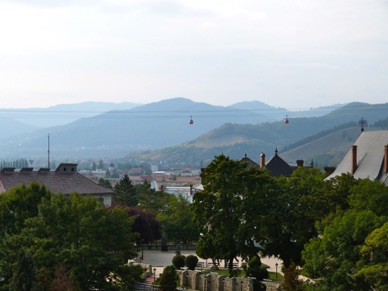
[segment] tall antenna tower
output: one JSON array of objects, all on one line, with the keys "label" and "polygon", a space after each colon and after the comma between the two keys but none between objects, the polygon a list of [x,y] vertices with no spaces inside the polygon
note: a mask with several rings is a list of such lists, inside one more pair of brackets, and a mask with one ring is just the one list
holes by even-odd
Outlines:
[{"label": "tall antenna tower", "polygon": [[47,168],[50,169],[50,134],[48,134],[48,157]]}]

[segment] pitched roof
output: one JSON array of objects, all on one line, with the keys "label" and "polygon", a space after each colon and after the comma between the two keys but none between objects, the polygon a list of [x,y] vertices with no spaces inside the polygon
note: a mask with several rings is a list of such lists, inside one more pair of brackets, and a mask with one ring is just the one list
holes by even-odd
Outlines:
[{"label": "pitched roof", "polygon": [[239,160],[245,162],[249,165],[248,166],[260,167],[259,166],[256,162],[255,162],[249,158],[248,157],[246,153],[245,153],[244,157]]},{"label": "pitched roof", "polygon": [[81,194],[100,195],[113,193],[113,191],[102,186],[89,179],[76,171],[69,171],[74,169],[74,164],[60,164],[54,172],[44,168],[34,171],[30,168],[24,168],[16,172],[13,168],[5,168],[0,171],[0,193],[7,191],[15,187],[23,185],[28,185],[34,182],[44,185],[52,192],[56,194],[62,193],[63,194],[69,194],[75,192]]},{"label": "pitched roof", "polygon": [[285,176],[287,177],[291,175],[294,169],[278,155],[278,151],[276,148],[275,153],[275,155],[266,163],[265,168],[267,168],[270,172],[272,176]]},{"label": "pitched roof", "polygon": [[[357,147],[357,167],[353,175],[354,177],[363,179],[367,178],[373,180],[379,180],[388,185],[388,174],[383,172],[384,152],[384,146],[388,144],[388,130],[379,130],[375,131],[363,131],[354,143]],[[338,176],[344,173],[352,173],[352,163],[353,157],[351,147],[334,172],[327,178],[329,179]]]}]

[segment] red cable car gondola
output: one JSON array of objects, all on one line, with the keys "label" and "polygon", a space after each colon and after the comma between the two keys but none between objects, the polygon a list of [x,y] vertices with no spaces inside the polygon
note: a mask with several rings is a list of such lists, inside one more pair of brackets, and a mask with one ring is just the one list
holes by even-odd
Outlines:
[{"label": "red cable car gondola", "polygon": [[189,124],[192,125],[194,122],[192,118],[192,115],[190,118]]}]

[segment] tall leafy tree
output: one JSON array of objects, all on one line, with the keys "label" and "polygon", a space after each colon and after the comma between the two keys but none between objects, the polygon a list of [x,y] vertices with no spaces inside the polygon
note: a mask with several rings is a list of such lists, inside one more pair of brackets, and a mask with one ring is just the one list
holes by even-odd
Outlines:
[{"label": "tall leafy tree", "polygon": [[316,220],[324,218],[327,214],[325,210],[325,199],[323,199],[324,177],[317,169],[305,168],[301,167],[294,171],[291,177],[277,177],[270,196],[267,196],[264,202],[266,207],[261,219],[255,216],[254,219],[259,226],[256,235],[256,239],[262,244],[262,253],[266,255],[275,256],[282,259],[285,269],[289,268],[293,262],[296,266],[301,263],[301,253],[305,244],[313,237],[317,234],[315,227]]},{"label": "tall leafy tree", "polygon": [[199,232],[197,227],[193,219],[193,215],[190,203],[183,196],[177,195],[179,196],[171,196],[168,204],[164,211],[158,214],[157,218],[160,222],[163,228],[164,236],[174,241],[178,244],[184,244],[186,245],[191,242],[198,240],[199,236]]},{"label": "tall leafy tree", "polygon": [[388,210],[387,187],[379,182],[366,179],[357,181],[349,190],[348,201],[349,209],[345,210],[340,209],[331,219],[325,219],[321,224],[319,236],[313,239],[307,244],[303,253],[304,269],[307,275],[313,278],[320,278],[320,284],[325,288],[332,290],[368,290],[372,289],[383,290],[388,286],[386,272],[388,268],[386,261],[388,255],[386,249],[386,243],[388,235],[386,225],[388,221]]},{"label": "tall leafy tree", "polygon": [[373,286],[376,290],[388,290],[388,221],[383,226],[374,230],[369,234],[365,240],[365,244],[361,247],[361,253],[366,263],[360,268],[355,275],[357,280],[366,282],[369,286]]},{"label": "tall leafy tree", "polygon": [[216,157],[204,170],[201,174],[202,183],[204,186],[204,190],[195,194],[194,197],[193,208],[194,218],[199,228],[201,235],[200,239],[201,253],[207,253],[213,255],[218,259],[224,259],[228,261],[228,268],[231,276],[233,273],[233,261],[238,256],[245,258],[256,254],[258,250],[254,243],[254,224],[252,218],[254,214],[260,216],[263,205],[262,201],[265,196],[269,195],[269,191],[270,178],[267,172],[262,171],[255,167],[250,167],[244,162],[232,160],[224,154]]},{"label": "tall leafy tree", "polygon": [[32,290],[35,280],[35,270],[33,261],[31,257],[25,253],[23,249],[18,252],[17,259],[14,270],[11,287],[13,290],[28,291]]},{"label": "tall leafy tree", "polygon": [[24,185],[20,186],[0,195],[0,223],[2,227],[0,229],[0,238],[7,234],[9,235],[14,234],[18,234],[23,229],[26,219],[38,215],[38,206],[43,198],[52,194],[47,190],[45,186],[42,186],[36,183],[33,183],[28,186]]},{"label": "tall leafy tree", "polygon": [[132,232],[139,234],[136,238],[136,244],[150,243],[161,238],[162,235],[160,222],[156,218],[156,214],[152,212],[146,212],[140,208],[134,207],[127,207],[126,209],[130,218],[131,216],[134,220],[132,227]]},{"label": "tall leafy tree", "polygon": [[169,200],[172,195],[163,191],[155,191],[155,189],[152,189],[150,183],[146,181],[142,184],[136,185],[136,189],[138,193],[138,207],[142,209],[146,212],[151,212],[158,213],[162,211],[166,208],[169,203]]},{"label": "tall leafy tree", "polygon": [[129,177],[128,175],[124,175],[124,177],[120,179],[120,180],[114,187],[114,192],[115,190],[116,194],[114,197],[114,201],[119,204],[127,206],[137,206],[138,202],[138,197],[136,189]]},{"label": "tall leafy tree", "polygon": [[[20,283],[21,274],[26,274],[26,270],[32,266],[26,258],[32,259],[35,276],[35,288],[46,290],[53,287],[57,282],[55,272],[59,267],[63,267],[61,275],[62,281],[66,279],[75,289],[88,290],[93,289],[112,290],[124,275],[127,281],[131,280],[126,262],[137,255],[134,243],[134,236],[131,230],[133,221],[128,217],[128,213],[122,209],[107,209],[103,204],[92,198],[73,194],[69,197],[58,194],[54,195],[47,192],[42,196],[42,188],[31,185],[34,187],[20,187],[8,193],[4,194],[7,199],[2,198],[0,203],[6,206],[8,201],[12,201],[13,206],[18,199],[19,208],[27,211],[17,212],[23,214],[23,220],[15,218],[14,223],[17,227],[11,228],[6,222],[5,225],[10,231],[3,235],[0,246],[0,278],[0,289],[8,290],[12,286]],[[36,198],[44,196],[34,205],[24,205],[32,200],[23,200],[23,190],[27,196],[32,188],[38,191],[30,194]],[[3,207],[2,212],[2,217],[11,217],[15,213],[13,208]],[[2,219],[0,230],[5,223]],[[28,272],[31,276],[34,272]]]},{"label": "tall leafy tree", "polygon": [[322,238],[315,238],[310,241],[303,253],[303,257],[305,261],[304,270],[307,274],[313,278],[319,278],[324,281],[324,285],[331,290],[367,290],[371,288],[362,281],[357,281],[355,276],[362,261],[360,250],[368,234],[382,225],[383,220],[370,211],[363,211],[349,210],[344,213],[337,215],[329,225],[325,227]]},{"label": "tall leafy tree", "polygon": [[62,195],[53,195],[48,199],[43,200],[40,206],[38,216],[28,221],[28,226],[23,234],[31,238],[33,242],[29,248],[34,257],[36,265],[42,270],[46,268],[53,269],[60,264],[64,264],[68,271],[75,276],[77,282],[82,290],[88,290],[92,288],[105,289],[113,285],[110,275],[115,273],[131,258],[135,256],[134,238],[131,232],[131,223],[125,210],[118,208],[108,209],[96,200],[92,198],[73,194],[70,199]]},{"label": "tall leafy tree", "polygon": [[14,262],[18,261],[22,258],[17,257],[22,255],[25,260],[29,260],[29,256],[16,241],[15,237],[19,235],[25,227],[26,222],[29,218],[37,216],[39,212],[38,207],[42,199],[52,195],[45,187],[33,182],[30,186],[22,185],[0,195],[0,278],[4,279],[0,281],[0,285],[8,286],[8,284],[12,284],[13,271],[15,267]]}]

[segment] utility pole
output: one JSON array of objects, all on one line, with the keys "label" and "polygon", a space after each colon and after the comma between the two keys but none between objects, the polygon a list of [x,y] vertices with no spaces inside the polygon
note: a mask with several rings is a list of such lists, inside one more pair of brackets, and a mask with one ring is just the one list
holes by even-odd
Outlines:
[{"label": "utility pole", "polygon": [[50,169],[50,134],[48,134],[48,161],[47,168]]}]

